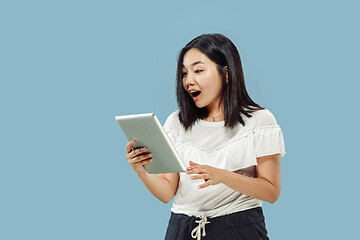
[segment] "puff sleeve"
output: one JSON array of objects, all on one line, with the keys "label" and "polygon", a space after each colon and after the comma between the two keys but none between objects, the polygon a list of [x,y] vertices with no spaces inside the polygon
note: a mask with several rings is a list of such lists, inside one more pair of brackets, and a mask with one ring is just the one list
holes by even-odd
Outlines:
[{"label": "puff sleeve", "polygon": [[179,127],[178,114],[179,110],[177,110],[169,115],[164,124],[163,127],[172,144],[176,147],[176,143],[179,136]]},{"label": "puff sleeve", "polygon": [[285,150],[283,134],[281,129],[279,125],[278,125],[274,116],[269,110],[265,109],[262,113],[257,116],[257,125],[254,131],[254,145],[256,158],[264,156],[269,155],[280,153],[282,158],[286,154]]}]

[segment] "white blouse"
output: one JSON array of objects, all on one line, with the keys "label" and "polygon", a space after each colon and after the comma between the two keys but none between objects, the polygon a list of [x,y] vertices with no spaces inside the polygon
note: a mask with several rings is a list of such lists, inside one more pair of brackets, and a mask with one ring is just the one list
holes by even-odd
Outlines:
[{"label": "white blouse", "polygon": [[[241,115],[245,123],[245,127],[239,122],[234,129],[229,129],[224,127],[224,121],[218,122],[209,122],[202,120],[198,120],[190,131],[185,132],[185,130],[178,120],[179,110],[175,111],[169,115],[163,127],[180,156],[185,166],[188,167],[190,160],[201,165],[206,165],[231,171],[250,177],[256,177],[256,172],[257,158],[262,156],[280,153],[281,157],[286,154],[282,132],[273,115],[269,110],[265,109],[251,113],[251,118]],[[204,179],[191,180],[189,175],[185,173],[179,173],[180,178],[178,187],[171,210],[172,212],[185,214],[189,216],[199,216],[216,217],[260,206],[262,206],[262,201],[248,196],[232,189],[223,184],[211,185],[202,189],[198,189],[197,186],[203,183]]]}]

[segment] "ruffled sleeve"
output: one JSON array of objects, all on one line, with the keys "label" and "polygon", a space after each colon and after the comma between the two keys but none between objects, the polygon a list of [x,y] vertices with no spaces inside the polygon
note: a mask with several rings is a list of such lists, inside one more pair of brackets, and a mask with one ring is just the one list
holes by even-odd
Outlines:
[{"label": "ruffled sleeve", "polygon": [[169,115],[164,124],[163,127],[167,135],[174,146],[175,146],[179,136],[179,127],[178,114],[179,110],[175,111]]},{"label": "ruffled sleeve", "polygon": [[281,129],[272,113],[266,109],[261,111],[261,114],[257,114],[257,124],[254,130],[254,145],[256,158],[264,156],[269,155],[280,153],[282,158],[286,154],[285,150],[283,134]]}]

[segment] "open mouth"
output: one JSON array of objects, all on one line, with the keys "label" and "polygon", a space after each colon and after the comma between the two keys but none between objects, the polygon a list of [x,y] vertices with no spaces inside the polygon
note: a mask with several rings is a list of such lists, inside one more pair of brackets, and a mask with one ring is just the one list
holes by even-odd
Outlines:
[{"label": "open mouth", "polygon": [[195,92],[191,92],[191,96],[194,98],[196,98],[200,95],[201,91],[193,91]]}]

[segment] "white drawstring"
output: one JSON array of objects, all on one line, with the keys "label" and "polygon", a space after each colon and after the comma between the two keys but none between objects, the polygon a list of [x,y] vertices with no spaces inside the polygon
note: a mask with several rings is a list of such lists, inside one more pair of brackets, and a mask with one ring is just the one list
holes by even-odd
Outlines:
[{"label": "white drawstring", "polygon": [[191,235],[193,238],[197,238],[197,240],[201,240],[201,229],[202,227],[203,231],[202,235],[204,236],[206,235],[205,228],[205,224],[209,223],[211,223],[207,221],[207,217],[205,216],[199,216],[200,220],[194,221],[197,223],[199,223],[199,225],[195,228],[193,230],[191,234]]}]

